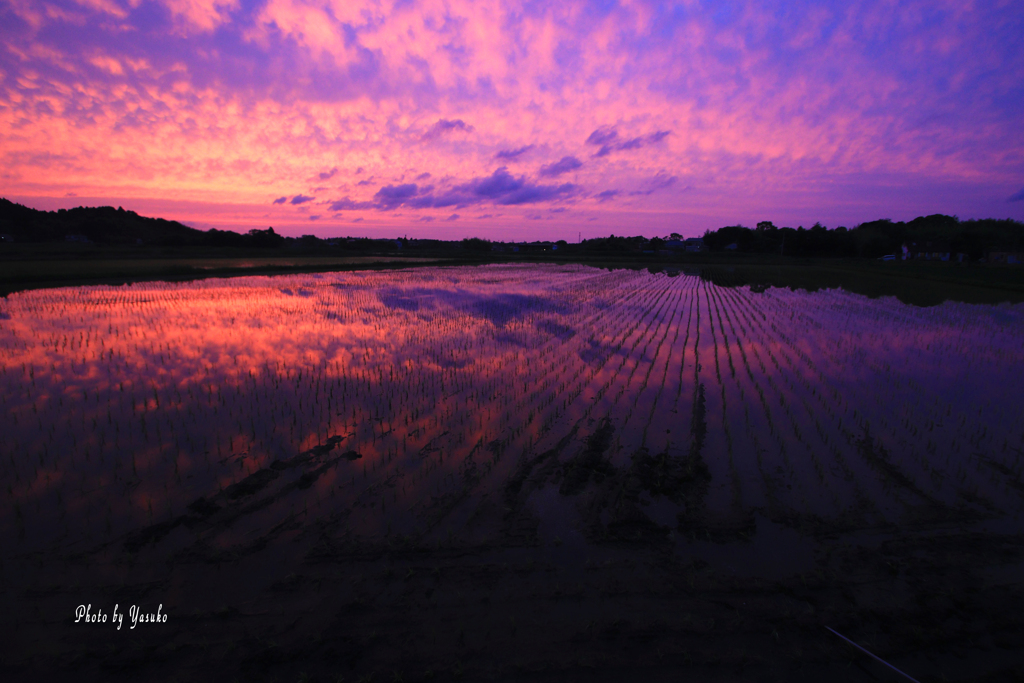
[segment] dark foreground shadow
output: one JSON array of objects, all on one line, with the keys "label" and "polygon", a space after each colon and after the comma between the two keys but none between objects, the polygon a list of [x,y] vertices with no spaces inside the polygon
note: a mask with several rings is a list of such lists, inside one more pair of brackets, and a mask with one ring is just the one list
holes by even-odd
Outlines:
[{"label": "dark foreground shadow", "polygon": [[[855,681],[896,680],[890,672],[826,630],[833,628],[922,680],[1020,680],[1024,603],[1019,574],[1024,552],[1019,526],[951,509],[919,525],[878,527],[754,515],[733,521],[708,515],[701,502],[710,480],[701,458],[702,416],[696,416],[692,448],[678,456],[637,452],[628,465],[614,466],[606,456],[613,430],[604,422],[586,439],[574,431],[551,450],[520,461],[502,488],[483,494],[473,473],[466,474],[461,499],[477,501],[466,528],[456,534],[440,523],[420,533],[357,534],[350,523],[353,508],[318,504],[312,493],[320,477],[361,471],[361,457],[338,438],[256,472],[237,484],[195,501],[181,518],[140,528],[99,547],[66,546],[4,559],[5,635],[0,672],[8,681],[43,675],[46,680],[341,681]],[[682,501],[686,513],[663,525],[652,518],[651,495]],[[425,500],[422,516],[429,520],[452,509],[452,499]],[[242,533],[245,522],[276,511],[275,520]],[[76,611],[86,606],[99,622],[76,621]]]}]

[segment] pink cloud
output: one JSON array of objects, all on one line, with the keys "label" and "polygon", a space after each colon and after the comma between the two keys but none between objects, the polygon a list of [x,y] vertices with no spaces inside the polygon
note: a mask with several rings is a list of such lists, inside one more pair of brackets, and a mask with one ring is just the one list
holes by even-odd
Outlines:
[{"label": "pink cloud", "polygon": [[[855,223],[904,211],[1024,217],[1024,202],[1006,202],[1024,183],[1024,132],[1021,127],[1024,13],[1012,6],[909,2],[896,11],[882,1],[783,6],[749,1],[714,12],[652,3],[563,3],[548,6],[516,2],[353,2],[345,0],[271,0],[252,9],[237,1],[165,0],[156,15],[148,5],[126,0],[57,0],[43,4],[8,0],[0,41],[0,158],[6,193],[23,197],[113,197],[152,206],[193,202],[189,215],[211,224],[264,227],[269,196],[275,222],[309,231],[302,209],[323,201],[341,218],[319,217],[317,230],[363,217],[366,230],[384,230],[429,216],[443,223],[455,206],[508,206],[510,223],[571,201],[575,212],[552,214],[569,234],[582,223],[632,224],[639,214],[706,227],[770,217],[778,223]],[[203,206],[240,206],[230,221],[217,211],[202,219]],[[415,185],[414,195],[388,198],[384,189]],[[404,217],[385,215],[399,201]],[[572,171],[572,187],[554,180]]]}]

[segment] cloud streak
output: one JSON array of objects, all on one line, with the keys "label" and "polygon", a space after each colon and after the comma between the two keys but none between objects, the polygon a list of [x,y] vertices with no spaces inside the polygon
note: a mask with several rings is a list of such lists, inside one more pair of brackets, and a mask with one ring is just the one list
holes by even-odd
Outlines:
[{"label": "cloud streak", "polygon": [[448,133],[458,131],[470,133],[475,130],[473,126],[467,124],[460,119],[453,120],[441,119],[432,125],[423,136],[423,140],[432,140],[443,136]]},{"label": "cloud streak", "polygon": [[583,164],[575,156],[566,156],[557,162],[542,166],[537,173],[542,177],[556,177],[574,170],[581,168]]},{"label": "cloud streak", "polygon": [[624,140],[619,138],[617,129],[612,126],[603,126],[594,130],[586,140],[586,144],[600,147],[594,156],[601,157],[607,156],[614,151],[625,151],[638,150],[647,145],[654,145],[665,139],[671,131],[659,131],[646,135],[633,137]]},{"label": "cloud streak", "polygon": [[495,159],[502,160],[515,160],[534,149],[535,145],[530,144],[514,149],[505,149],[498,151],[495,155]]}]

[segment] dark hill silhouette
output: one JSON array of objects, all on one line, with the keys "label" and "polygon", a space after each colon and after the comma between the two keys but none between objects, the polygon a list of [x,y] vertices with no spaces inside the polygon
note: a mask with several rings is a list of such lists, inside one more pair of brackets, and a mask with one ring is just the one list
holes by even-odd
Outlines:
[{"label": "dark hill silhouette", "polygon": [[0,198],[0,235],[8,235],[17,243],[65,242],[70,235],[74,239],[84,238],[98,245],[133,245],[139,243],[158,246],[207,246],[280,247],[286,240],[271,229],[252,230],[247,234],[216,230],[203,231],[192,228],[176,221],[141,216],[133,211],[110,207],[82,207],[52,211],[37,210]]},{"label": "dark hill silhouette", "polygon": [[172,245],[197,245],[206,243],[207,234],[174,221],[145,217],[121,208],[106,207],[63,209],[55,211],[42,211],[23,206],[5,199],[0,199],[0,234],[8,234],[17,242],[46,242],[65,241],[68,235],[82,236],[97,244],[136,244],[139,239],[145,244]]}]

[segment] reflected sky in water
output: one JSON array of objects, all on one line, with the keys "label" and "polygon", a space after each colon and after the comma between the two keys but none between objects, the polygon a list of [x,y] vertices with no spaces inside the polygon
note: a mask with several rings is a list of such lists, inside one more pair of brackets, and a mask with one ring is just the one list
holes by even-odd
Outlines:
[{"label": "reflected sky in water", "polygon": [[[233,549],[292,520],[340,519],[351,538],[482,539],[516,534],[504,507],[534,487],[534,514],[542,516],[554,488],[579,514],[578,526],[591,541],[650,527],[677,537],[733,538],[750,528],[755,513],[811,530],[826,524],[849,528],[1020,513],[1024,410],[1017,397],[1024,380],[1024,307],[945,304],[927,310],[835,290],[814,293],[718,287],[695,276],[582,267],[526,265],[258,277],[43,290],[13,294],[0,301],[0,407],[3,413],[0,478],[10,514],[3,515],[0,539],[21,549],[80,548],[123,538],[133,549],[163,542],[180,549],[196,542]],[[600,492],[614,481],[638,491],[626,511],[604,501]]]}]

